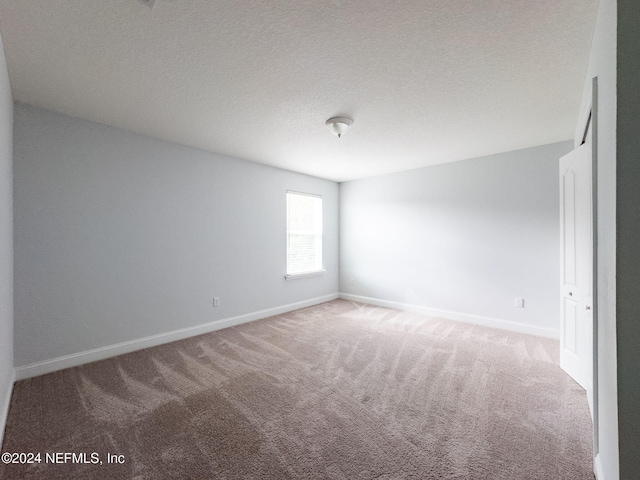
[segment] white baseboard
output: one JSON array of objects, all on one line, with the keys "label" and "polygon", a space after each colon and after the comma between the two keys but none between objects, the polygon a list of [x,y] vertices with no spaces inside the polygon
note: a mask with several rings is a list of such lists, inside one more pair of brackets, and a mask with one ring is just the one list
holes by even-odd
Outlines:
[{"label": "white baseboard", "polygon": [[147,348],[230,327],[264,318],[315,305],[336,299],[340,296],[337,293],[245,314],[200,325],[172,331],[102,347],[16,367],[15,372],[15,380],[21,380],[68,368],[93,362]]},{"label": "white baseboard", "polygon": [[604,472],[602,467],[601,458],[599,454],[597,454],[594,459],[594,472],[596,480],[605,480]]},{"label": "white baseboard", "polygon": [[10,403],[12,395],[13,387],[15,380],[15,369],[13,369],[11,375],[7,390],[2,401],[0,405],[0,451],[2,451],[3,437],[6,425],[6,421],[8,417]]},{"label": "white baseboard", "polygon": [[559,330],[535,326],[504,320],[488,317],[431,308],[422,306],[356,295],[340,293],[340,298],[363,303],[426,315],[490,327],[500,329],[555,339],[559,339]]}]

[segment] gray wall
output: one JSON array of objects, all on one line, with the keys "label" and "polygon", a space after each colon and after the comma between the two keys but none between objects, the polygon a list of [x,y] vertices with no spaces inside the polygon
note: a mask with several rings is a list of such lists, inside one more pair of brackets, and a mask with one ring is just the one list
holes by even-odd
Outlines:
[{"label": "gray wall", "polygon": [[597,133],[594,139],[597,145],[597,218],[598,230],[597,234],[598,276],[597,282],[598,342],[598,403],[599,452],[595,463],[603,476],[600,480],[616,480],[620,478],[633,478],[633,476],[620,476],[619,466],[618,419],[616,314],[616,165],[616,98],[616,32],[617,0],[601,0],[591,50],[583,97],[583,113],[577,126],[576,139],[581,139],[587,112],[591,103],[591,83],[593,77],[598,76],[598,111]]},{"label": "gray wall", "polygon": [[13,103],[3,45],[0,37],[0,445],[1,447],[6,411],[12,388],[13,374],[13,208],[12,185],[12,147],[13,125]]},{"label": "gray wall", "polygon": [[[558,159],[573,148],[570,141],[341,184],[341,292],[507,321],[555,330],[559,329],[559,218]],[[525,309],[519,309],[514,306],[515,297],[525,297]],[[352,276],[356,285],[349,284]]]},{"label": "gray wall", "polygon": [[617,277],[616,316],[618,396],[620,473],[621,478],[637,478],[640,474],[640,376],[638,372],[640,365],[640,150],[640,29],[640,3],[636,0],[619,0],[618,5],[617,56],[617,128],[616,132],[617,146],[617,193],[616,204],[617,230],[616,267]]},{"label": "gray wall", "polygon": [[[338,292],[338,184],[185,147],[18,103],[15,107],[14,167],[15,181],[15,365],[20,366],[69,354],[297,302]],[[285,281],[285,193],[287,189],[322,194],[324,201],[324,261],[327,272],[322,276]],[[220,296],[221,307],[212,308],[212,296]]]}]

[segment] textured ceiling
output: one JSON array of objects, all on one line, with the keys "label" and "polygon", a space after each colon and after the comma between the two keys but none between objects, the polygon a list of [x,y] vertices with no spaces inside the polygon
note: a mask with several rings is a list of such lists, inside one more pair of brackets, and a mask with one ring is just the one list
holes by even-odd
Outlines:
[{"label": "textured ceiling", "polygon": [[[338,181],[360,178],[570,139],[575,129],[598,0],[156,0],[152,9],[135,0],[0,0],[0,22],[14,99],[186,145]],[[354,118],[353,128],[341,140],[331,134],[323,123],[337,114]]]}]

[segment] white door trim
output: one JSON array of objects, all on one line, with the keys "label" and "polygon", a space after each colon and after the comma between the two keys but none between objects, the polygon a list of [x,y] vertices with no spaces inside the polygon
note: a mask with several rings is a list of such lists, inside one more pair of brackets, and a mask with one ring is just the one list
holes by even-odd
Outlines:
[{"label": "white door trim", "polygon": [[599,413],[598,362],[598,251],[598,217],[597,213],[598,183],[598,77],[593,77],[591,85],[591,113],[585,127],[585,135],[582,136],[585,142],[590,123],[591,129],[592,179],[592,197],[591,201],[592,209],[592,312],[593,333],[592,338],[593,377],[592,381],[593,387],[592,399],[593,417],[593,440],[594,458],[599,452]]}]

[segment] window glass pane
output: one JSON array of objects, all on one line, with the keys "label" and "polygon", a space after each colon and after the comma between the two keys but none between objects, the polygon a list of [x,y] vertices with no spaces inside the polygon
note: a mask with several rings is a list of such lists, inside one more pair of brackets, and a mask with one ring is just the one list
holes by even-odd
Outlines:
[{"label": "window glass pane", "polygon": [[287,192],[287,275],[292,275],[322,271],[322,197],[313,195]]}]

